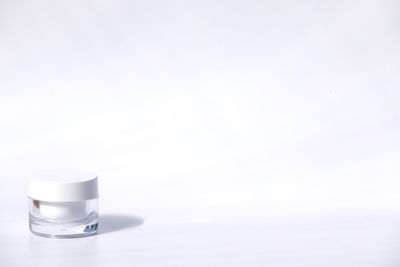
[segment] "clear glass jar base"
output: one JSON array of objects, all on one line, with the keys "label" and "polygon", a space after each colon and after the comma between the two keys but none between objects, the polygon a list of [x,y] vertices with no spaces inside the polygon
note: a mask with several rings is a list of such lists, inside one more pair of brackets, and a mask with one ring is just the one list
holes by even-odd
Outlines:
[{"label": "clear glass jar base", "polygon": [[55,238],[75,238],[88,236],[93,235],[97,233],[98,223],[97,216],[81,222],[64,223],[52,222],[42,220],[38,220],[32,217],[29,218],[30,226],[30,231],[34,234],[42,237]]}]

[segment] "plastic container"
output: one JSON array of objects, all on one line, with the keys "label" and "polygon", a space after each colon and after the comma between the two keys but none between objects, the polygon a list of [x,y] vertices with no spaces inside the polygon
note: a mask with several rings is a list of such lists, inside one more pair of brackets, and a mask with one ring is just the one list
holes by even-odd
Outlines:
[{"label": "plastic container", "polygon": [[66,238],[88,236],[97,233],[98,223],[98,176],[92,173],[82,172],[48,172],[34,175],[29,178],[28,200],[29,212],[29,223],[31,232],[40,236],[58,238]]}]

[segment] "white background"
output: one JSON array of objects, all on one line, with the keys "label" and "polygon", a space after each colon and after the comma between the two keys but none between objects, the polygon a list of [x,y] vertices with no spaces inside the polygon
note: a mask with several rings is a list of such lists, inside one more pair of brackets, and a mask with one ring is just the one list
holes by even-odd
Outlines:
[{"label": "white background", "polygon": [[[64,266],[80,265],[202,266],[399,266],[400,232],[400,89],[400,5],[398,1],[9,1],[2,0],[0,8],[0,266]],[[105,217],[105,225],[99,236],[72,240],[51,240],[32,236],[27,228],[26,182],[30,172],[48,169],[79,169],[97,172],[100,180],[100,211]]]}]

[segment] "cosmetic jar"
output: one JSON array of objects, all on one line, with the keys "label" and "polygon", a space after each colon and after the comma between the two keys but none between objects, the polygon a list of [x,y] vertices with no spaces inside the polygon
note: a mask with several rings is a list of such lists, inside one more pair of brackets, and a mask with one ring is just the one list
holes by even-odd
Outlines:
[{"label": "cosmetic jar", "polygon": [[91,235],[97,233],[98,221],[98,176],[92,173],[82,172],[48,172],[32,175],[29,179],[28,199],[29,213],[29,223],[31,232],[37,235],[47,237],[62,238],[81,237]]}]

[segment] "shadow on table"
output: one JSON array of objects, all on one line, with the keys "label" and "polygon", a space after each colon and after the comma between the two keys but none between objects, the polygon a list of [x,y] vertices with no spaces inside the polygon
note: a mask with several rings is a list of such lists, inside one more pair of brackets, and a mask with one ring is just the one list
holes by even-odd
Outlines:
[{"label": "shadow on table", "polygon": [[100,215],[99,220],[99,225],[98,234],[104,234],[112,232],[120,231],[126,229],[140,226],[144,223],[144,219],[136,216],[127,215],[107,214],[103,214],[105,215]]}]

